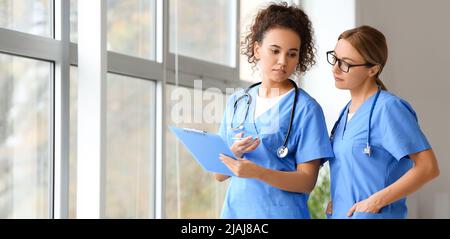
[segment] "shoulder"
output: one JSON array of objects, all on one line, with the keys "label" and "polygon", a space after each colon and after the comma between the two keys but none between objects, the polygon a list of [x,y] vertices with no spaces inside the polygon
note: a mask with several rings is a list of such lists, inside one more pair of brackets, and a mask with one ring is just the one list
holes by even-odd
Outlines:
[{"label": "shoulder", "polygon": [[299,88],[298,91],[298,95],[296,111],[297,110],[301,111],[299,112],[304,112],[307,114],[314,114],[319,113],[323,114],[323,112],[322,108],[318,102],[303,89]]},{"label": "shoulder", "polygon": [[415,116],[416,114],[413,108],[407,101],[400,97],[390,92],[382,90],[380,94],[377,104],[381,104],[379,106],[382,111],[389,114],[393,113],[402,112],[409,112],[413,115]]},{"label": "shoulder", "polygon": [[234,104],[235,101],[245,93],[245,89],[238,89],[228,97],[227,104]]},{"label": "shoulder", "polygon": [[316,109],[321,109],[321,107],[319,103],[303,89],[299,87],[298,92],[298,100],[297,98],[299,105],[309,109],[313,108]]}]

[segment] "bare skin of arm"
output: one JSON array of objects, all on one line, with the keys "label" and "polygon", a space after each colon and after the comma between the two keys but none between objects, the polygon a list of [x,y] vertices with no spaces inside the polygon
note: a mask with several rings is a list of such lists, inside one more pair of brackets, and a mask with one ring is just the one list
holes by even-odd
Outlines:
[{"label": "bare skin of arm", "polygon": [[355,212],[361,212],[378,213],[381,208],[394,202],[416,191],[429,181],[439,176],[440,173],[438,165],[434,152],[430,149],[424,151],[409,155],[414,164],[412,168],[399,179],[396,182],[374,194],[367,199],[357,203],[349,210],[348,215],[351,216]]},{"label": "bare skin of arm", "polygon": [[[361,212],[378,213],[380,209],[416,191],[425,184],[438,176],[440,172],[434,152],[430,149],[424,151],[409,155],[414,164],[412,168],[399,179],[396,182],[374,194],[367,199],[357,203],[348,211],[348,216],[352,216],[354,212]],[[331,208],[331,201],[327,209],[327,213],[332,213]]]},{"label": "bare skin of arm", "polygon": [[[235,155],[238,160],[233,159],[221,154],[220,158],[235,175],[239,177],[250,178],[256,178],[273,186],[286,191],[295,192],[301,192],[310,193],[315,186],[319,170],[320,160],[315,160],[297,165],[297,170],[290,172],[280,171],[268,169],[257,165],[251,161],[242,158],[242,155],[247,152],[253,151],[259,145],[260,141],[259,138],[255,140],[250,136],[241,140],[235,141],[230,149]],[[214,175],[216,179],[221,182],[227,180],[230,176],[216,173]],[[243,134],[237,134],[235,138],[241,138]]]},{"label": "bare skin of arm", "polygon": [[281,171],[264,168],[252,162],[252,161],[241,158],[235,160],[225,155],[221,155],[220,158],[236,176],[244,178],[256,178],[273,186],[286,191],[295,192],[310,193],[313,189],[316,182],[320,164],[320,160],[315,160],[297,165],[297,170],[290,172]]}]

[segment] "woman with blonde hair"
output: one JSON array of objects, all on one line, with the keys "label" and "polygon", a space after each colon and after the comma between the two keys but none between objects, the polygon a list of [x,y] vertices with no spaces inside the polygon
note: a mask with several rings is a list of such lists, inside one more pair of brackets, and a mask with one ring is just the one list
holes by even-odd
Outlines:
[{"label": "woman with blonde hair", "polygon": [[428,141],[420,129],[416,113],[408,102],[389,92],[381,81],[379,77],[387,61],[388,51],[386,40],[381,32],[369,26],[362,26],[343,32],[339,37],[335,49],[327,53],[327,60],[332,66],[336,88],[350,90],[351,100],[343,109],[331,133],[331,139],[335,157],[330,159],[331,185],[331,194],[332,202],[328,208],[327,213],[333,218],[403,218],[407,217],[406,196],[412,193],[431,180],[439,175],[438,163]]}]

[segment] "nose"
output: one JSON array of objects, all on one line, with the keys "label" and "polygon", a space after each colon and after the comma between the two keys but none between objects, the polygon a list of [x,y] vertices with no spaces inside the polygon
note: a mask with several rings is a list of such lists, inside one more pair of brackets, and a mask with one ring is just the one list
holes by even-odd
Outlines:
[{"label": "nose", "polygon": [[280,54],[280,56],[278,58],[277,64],[281,66],[286,66],[287,62],[286,64],[287,61],[286,56],[284,54]]},{"label": "nose", "polygon": [[341,71],[339,67],[339,63],[337,61],[332,67],[332,72],[335,73],[340,73]]}]

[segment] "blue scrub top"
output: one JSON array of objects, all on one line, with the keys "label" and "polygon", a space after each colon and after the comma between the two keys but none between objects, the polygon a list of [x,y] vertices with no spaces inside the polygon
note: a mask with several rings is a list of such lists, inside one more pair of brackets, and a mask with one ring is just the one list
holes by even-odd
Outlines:
[{"label": "blue scrub top", "polygon": [[[333,211],[331,218],[349,218],[346,214],[355,203],[366,199],[375,193],[385,188],[396,181],[412,167],[412,161],[408,155],[430,149],[430,145],[419,127],[418,120],[415,112],[407,102],[387,91],[381,91],[373,112],[371,124],[371,143],[372,153],[370,157],[363,153],[367,140],[367,134],[370,111],[375,95],[366,100],[347,123],[348,105],[344,109],[344,114],[336,129],[332,143],[335,157],[330,159],[331,185],[331,192]],[[407,218],[406,198],[402,198],[382,208],[378,214],[355,212],[351,218]]]},{"label": "blue scrub top", "polygon": [[[277,150],[282,144],[288,129],[293,100],[295,94],[294,89],[281,99],[279,103],[264,113],[254,121],[255,102],[259,86],[249,90],[252,99],[247,118],[244,124],[244,137],[251,135],[260,137],[261,143],[254,151],[244,154],[244,158],[252,161],[260,166],[274,170],[285,171],[296,171],[299,164],[318,159],[332,157],[333,155],[322,110],[319,104],[303,90],[298,89],[297,103],[291,133],[288,140],[289,154],[284,158],[280,159],[276,154]],[[288,192],[272,186],[260,180],[247,178],[232,177],[229,185],[220,218],[310,218],[307,203],[309,194],[303,193]],[[234,103],[237,98],[242,95],[244,91],[238,91],[229,98],[219,131],[219,135],[231,146],[235,142],[231,139],[240,131],[230,130]],[[239,101],[233,121],[233,127],[244,121],[247,99]]]}]

